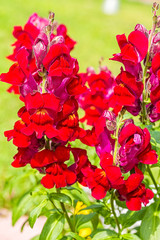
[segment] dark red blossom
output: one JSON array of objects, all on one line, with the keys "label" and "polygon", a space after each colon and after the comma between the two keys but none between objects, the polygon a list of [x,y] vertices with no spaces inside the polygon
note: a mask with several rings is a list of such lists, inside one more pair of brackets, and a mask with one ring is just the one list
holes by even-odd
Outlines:
[{"label": "dark red blossom", "polygon": [[106,154],[102,154],[100,158],[100,164],[102,168],[102,169],[99,168],[87,167],[84,169],[82,171],[84,175],[84,180],[89,188],[90,188],[92,192],[92,196],[98,200],[103,198],[105,197],[107,192],[110,188],[114,188],[118,189],[120,188],[122,184],[124,184],[123,178],[121,173],[120,168],[113,165],[113,156],[108,153],[104,153]]},{"label": "dark red blossom", "polygon": [[34,133],[32,132],[36,132],[36,134],[37,138],[41,138],[45,134],[50,138],[54,137],[54,136],[58,135],[58,134],[57,130],[53,127],[54,119],[57,113],[60,109],[60,101],[53,94],[49,94],[47,93],[41,94],[38,92],[33,95],[29,94],[25,97],[25,103],[26,109],[30,116],[29,117],[30,122],[27,127],[23,129],[23,133],[29,136],[30,135]]},{"label": "dark red blossom", "polygon": [[41,182],[44,187],[49,188],[53,188],[55,185],[57,189],[58,188],[64,187],[71,184],[75,183],[76,179],[76,175],[73,171],[69,170],[66,164],[63,163],[68,160],[69,160],[70,154],[70,148],[69,148],[62,146],[58,146],[55,151],[48,150],[46,149],[41,151],[34,155],[34,156],[31,161],[31,166],[34,168],[43,168],[43,171],[47,172],[46,173],[46,175],[42,178]]},{"label": "dark red blossom", "polygon": [[125,70],[129,72],[133,75],[138,79],[141,78],[142,68],[140,64],[140,63],[145,57],[147,53],[148,49],[148,39],[144,33],[140,31],[136,30],[136,31],[131,32],[128,37],[128,41],[127,39],[125,35],[126,34],[118,35],[117,34],[117,39],[119,47],[120,47],[121,53],[115,54],[113,56],[112,60],[118,61],[123,63],[125,67]]},{"label": "dark red blossom", "polygon": [[154,196],[153,192],[149,189],[146,189],[144,183],[143,185],[142,181],[144,177],[142,173],[138,168],[135,173],[130,175],[128,179],[126,181],[125,179],[125,184],[118,190],[119,198],[122,201],[126,201],[126,204],[129,210],[134,211],[139,211],[141,208],[141,206],[142,202],[145,206],[150,202],[148,201],[154,197]]},{"label": "dark red blossom", "polygon": [[110,100],[110,106],[114,108],[117,108],[117,106],[125,106],[127,110],[133,114],[134,115],[138,115],[139,111],[141,110],[140,103],[140,97],[142,93],[143,89],[143,83],[140,81],[136,81],[136,78],[128,72],[122,70],[120,74],[118,75],[116,79],[115,79],[117,84],[114,88],[114,93],[111,99]]},{"label": "dark red blossom", "polygon": [[152,150],[150,142],[150,134],[147,128],[142,129],[139,127],[134,125],[134,123],[128,123],[126,122],[122,128],[121,132],[120,133],[118,141],[121,146],[119,150],[119,163],[124,172],[127,172],[134,168],[138,163],[149,164],[153,164],[157,163],[157,155],[155,151],[156,150]]},{"label": "dark red blossom", "polygon": [[109,71],[102,71],[98,74],[95,74],[95,73],[88,75],[85,76],[85,80],[87,85],[89,86],[88,90],[84,93],[80,95],[79,100],[80,107],[85,111],[85,115],[81,120],[82,122],[86,121],[88,125],[93,125],[101,115],[103,111],[108,109],[109,105],[110,97],[113,95],[114,79]]}]

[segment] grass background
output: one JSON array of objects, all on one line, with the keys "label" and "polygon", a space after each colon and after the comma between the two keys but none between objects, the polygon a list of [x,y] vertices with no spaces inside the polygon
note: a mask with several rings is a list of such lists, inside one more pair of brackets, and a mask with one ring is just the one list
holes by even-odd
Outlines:
[{"label": "grass background", "polygon": [[[104,63],[111,69],[114,74],[118,73],[120,66],[120,64],[108,60],[113,54],[119,52],[119,49],[116,40],[116,35],[126,33],[127,36],[138,22],[144,25],[149,29],[151,28],[152,22],[151,4],[143,4],[137,1],[125,0],[120,1],[120,11],[115,15],[110,16],[106,15],[102,12],[102,6],[103,0],[31,0],[0,0],[0,73],[7,72],[12,63],[4,57],[12,52],[11,44],[15,41],[11,34],[14,25],[24,25],[28,18],[33,12],[37,12],[42,17],[48,17],[48,12],[52,10],[56,14],[55,18],[59,23],[63,23],[67,26],[69,34],[77,43],[75,49],[72,53],[72,56],[78,59],[80,67],[80,71],[84,71],[89,66],[93,66],[98,70],[98,62],[102,56],[104,59]],[[19,174],[19,170],[13,169],[10,165],[12,158],[16,151],[16,149],[11,142],[7,142],[3,135],[4,131],[12,128],[14,123],[17,119],[17,112],[21,104],[16,95],[6,93],[8,85],[4,83],[0,83],[0,175],[1,173],[0,191],[3,187],[5,180],[10,174],[15,175]]]}]

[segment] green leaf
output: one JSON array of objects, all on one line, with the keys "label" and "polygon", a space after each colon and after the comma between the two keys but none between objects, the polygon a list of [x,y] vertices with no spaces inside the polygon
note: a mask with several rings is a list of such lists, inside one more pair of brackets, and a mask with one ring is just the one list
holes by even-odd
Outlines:
[{"label": "green leaf", "polygon": [[41,235],[38,235],[36,236],[29,240],[39,240],[39,236]]},{"label": "green leaf", "polygon": [[54,200],[65,203],[71,205],[72,205],[72,201],[70,197],[67,195],[63,193],[51,193],[50,195],[49,193],[49,198],[53,198],[53,200]]},{"label": "green leaf", "polygon": [[40,235],[40,236],[39,240],[56,240],[58,236],[59,236],[63,229],[64,225],[64,216],[56,212],[50,216],[47,220],[44,226]]},{"label": "green leaf", "polygon": [[160,238],[160,208],[159,210],[160,201],[158,201],[150,205],[147,209],[141,224],[140,231],[140,236],[142,239],[143,240],[159,240]]},{"label": "green leaf", "polygon": [[23,195],[15,205],[13,209],[12,216],[12,225],[14,226],[17,221],[21,216],[25,214],[33,208],[34,204],[34,201],[33,203],[32,198],[30,194],[28,193],[27,193]]},{"label": "green leaf", "polygon": [[76,228],[77,228],[81,225],[85,223],[90,221],[90,219],[91,221],[93,217],[96,217],[94,216],[98,214],[96,213],[91,213],[87,215],[80,214],[75,216],[76,220]]},{"label": "green leaf", "polygon": [[47,199],[44,199],[37,207],[32,210],[29,216],[29,224],[32,229],[34,225],[36,221],[36,220],[39,216],[40,215],[43,208],[44,207],[45,207],[47,203]]},{"label": "green leaf", "polygon": [[98,209],[104,207],[104,205],[100,204],[93,204],[83,209],[84,210],[94,209]]},{"label": "green leaf", "polygon": [[127,213],[123,214],[122,213],[119,217],[119,221],[121,224],[124,230],[124,228],[127,228],[131,226],[136,222],[140,220],[142,220],[143,217],[145,213],[146,209],[147,208],[143,208],[143,209],[137,212],[138,211],[134,211],[136,212],[128,210]]},{"label": "green leaf", "polygon": [[117,234],[116,232],[109,229],[97,229],[96,231],[92,233],[91,238],[92,236],[92,240],[106,240],[115,239],[120,239],[118,238],[117,238]]},{"label": "green leaf", "polygon": [[120,235],[124,238],[122,239],[129,240],[140,240],[142,239],[137,236],[137,235],[129,233],[127,234]]},{"label": "green leaf", "polygon": [[71,186],[66,186],[65,189],[70,191],[72,190],[79,191],[77,192],[82,193],[82,190]]},{"label": "green leaf", "polygon": [[70,236],[77,240],[83,240],[85,239],[75,233],[71,232],[70,231],[69,236]]}]

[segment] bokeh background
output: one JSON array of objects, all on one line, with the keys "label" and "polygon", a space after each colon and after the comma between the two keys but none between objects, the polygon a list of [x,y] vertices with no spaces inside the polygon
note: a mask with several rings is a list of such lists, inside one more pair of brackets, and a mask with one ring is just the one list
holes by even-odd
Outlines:
[{"label": "bokeh background", "polygon": [[[118,12],[114,15],[106,15],[102,10],[103,0],[22,0],[0,0],[0,73],[7,72],[12,63],[8,60],[4,58],[12,52],[12,48],[10,45],[15,41],[12,35],[13,25],[24,25],[32,13],[36,12],[43,17],[48,17],[48,12],[51,11],[55,12],[55,18],[59,23],[63,23],[67,26],[69,35],[78,42],[72,53],[72,56],[78,59],[81,73],[89,66],[93,66],[98,72],[99,61],[101,57],[105,58],[103,64],[108,66],[108,67],[115,75],[118,74],[120,68],[120,64],[108,60],[113,54],[119,52],[118,45],[116,41],[116,35],[125,33],[127,35],[132,31],[137,23],[143,24],[146,28],[150,29],[152,24],[152,4],[154,1],[146,1],[146,4],[141,1],[131,0],[120,0],[120,7]],[[0,83],[0,177],[0,206],[7,206],[7,198],[3,190],[7,180],[11,176],[17,176],[21,171],[11,167],[12,158],[16,151],[16,149],[11,142],[7,142],[2,133],[6,130],[12,129],[14,122],[17,121],[17,112],[21,105],[18,96],[13,95],[6,92],[8,85],[4,83]]]}]

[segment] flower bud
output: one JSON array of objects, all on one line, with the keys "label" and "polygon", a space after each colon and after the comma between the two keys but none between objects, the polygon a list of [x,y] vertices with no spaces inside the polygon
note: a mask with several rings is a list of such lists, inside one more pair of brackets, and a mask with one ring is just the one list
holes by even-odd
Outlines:
[{"label": "flower bud", "polygon": [[55,16],[55,13],[54,13],[50,11],[49,14],[49,20],[53,21]]},{"label": "flower bud", "polygon": [[52,25],[47,25],[46,30],[48,31],[46,32],[51,32],[52,27],[50,26]]},{"label": "flower bud", "polygon": [[33,50],[36,61],[36,64],[38,68],[40,67],[43,61],[43,60],[47,53],[48,40],[47,35],[43,32],[41,32],[38,36],[33,46]]},{"label": "flower bud", "polygon": [[62,36],[57,36],[53,38],[50,44],[50,46],[51,46],[55,44],[61,44],[65,42],[64,37]]},{"label": "flower bud", "polygon": [[160,16],[158,16],[157,19],[157,23],[156,27],[159,28],[160,26]]},{"label": "flower bud", "polygon": [[103,116],[104,117],[106,118],[106,126],[109,131],[114,131],[116,128],[116,116],[113,112],[109,111],[105,110],[107,111],[104,111]]}]

